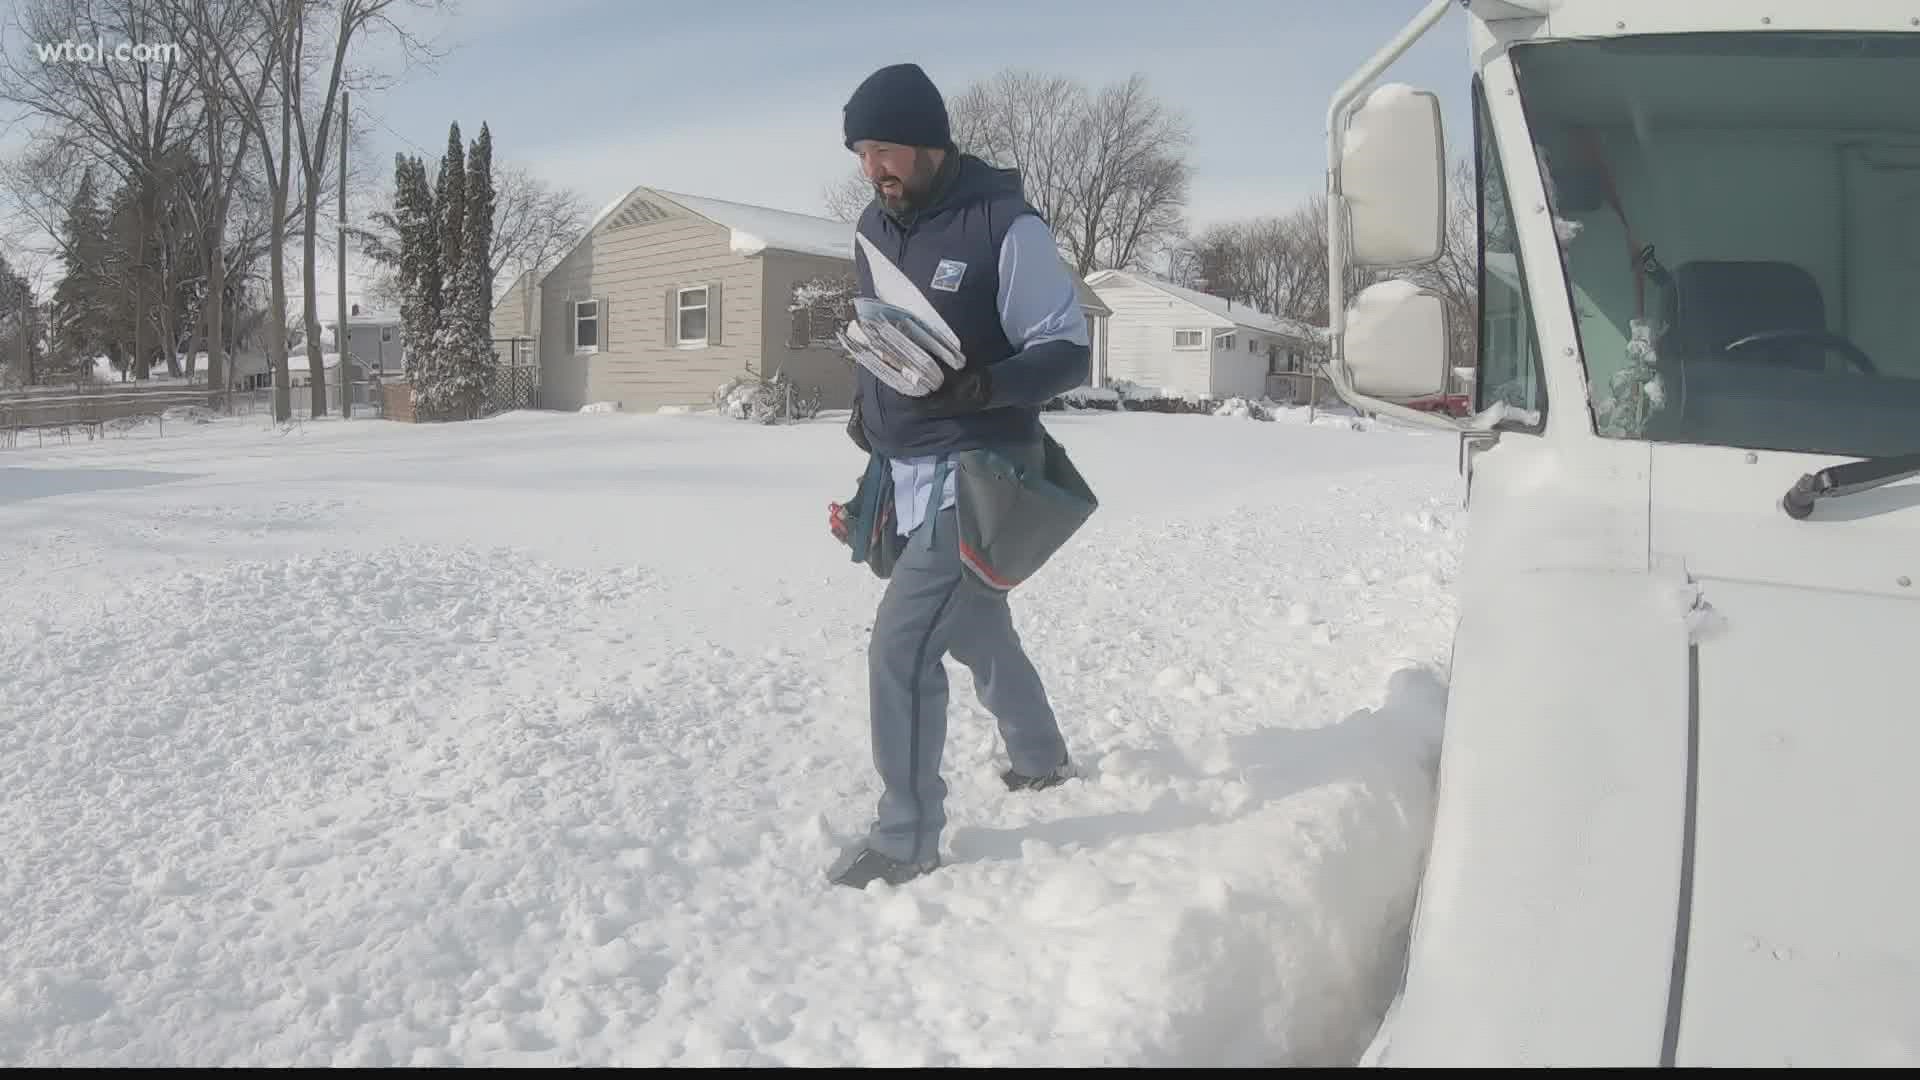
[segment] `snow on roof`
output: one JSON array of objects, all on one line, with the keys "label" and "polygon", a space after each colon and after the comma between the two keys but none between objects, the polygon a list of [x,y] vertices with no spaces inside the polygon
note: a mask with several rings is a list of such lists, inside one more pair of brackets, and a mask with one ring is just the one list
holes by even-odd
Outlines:
[{"label": "snow on roof", "polygon": [[634,191],[630,188],[628,191],[622,192],[601,208],[593,217],[586,231],[588,233],[592,233],[606,217],[612,213],[629,198]]},{"label": "snow on roof", "polygon": [[[347,322],[350,327],[400,325],[401,319],[397,313],[363,310],[357,313],[350,313]],[[324,317],[320,320],[322,327],[332,327],[338,322],[337,315]]]},{"label": "snow on roof", "polygon": [[1106,271],[1101,273],[1125,277],[1160,290],[1245,328],[1314,341],[1325,336],[1325,330],[1291,319],[1270,315],[1244,303],[1231,303],[1227,299],[1184,287],[1148,274],[1131,271]]},{"label": "snow on roof", "polygon": [[710,198],[659,190],[660,194],[732,231],[731,246],[736,253],[752,255],[768,248],[849,260],[853,259],[855,224],[821,217]]},{"label": "snow on roof", "polygon": [[1111,307],[1104,302],[1084,278],[1077,282],[1077,293],[1081,307],[1092,311],[1099,315],[1109,316],[1113,313]]}]

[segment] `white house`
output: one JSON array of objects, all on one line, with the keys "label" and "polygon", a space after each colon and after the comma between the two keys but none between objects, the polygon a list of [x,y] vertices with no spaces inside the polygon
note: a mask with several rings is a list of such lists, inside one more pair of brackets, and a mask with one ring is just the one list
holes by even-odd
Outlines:
[{"label": "white house", "polygon": [[[288,373],[290,390],[296,411],[302,411],[310,400],[311,380],[311,368],[304,351],[290,356]],[[353,359],[353,400],[356,410],[363,413],[372,407],[372,365],[355,355]],[[336,352],[322,352],[322,362],[326,383],[329,414],[338,415],[340,407],[339,365],[342,356]],[[271,378],[269,374],[265,388],[271,389]],[[357,327],[354,337],[359,336]]]},{"label": "white house", "polygon": [[1104,347],[1105,370],[1096,377],[1095,386],[1122,380],[1183,395],[1214,398],[1263,397],[1268,393],[1268,375],[1307,370],[1308,360],[1325,334],[1322,330],[1135,271],[1105,270],[1088,275],[1087,283],[1112,314],[1106,320]]}]

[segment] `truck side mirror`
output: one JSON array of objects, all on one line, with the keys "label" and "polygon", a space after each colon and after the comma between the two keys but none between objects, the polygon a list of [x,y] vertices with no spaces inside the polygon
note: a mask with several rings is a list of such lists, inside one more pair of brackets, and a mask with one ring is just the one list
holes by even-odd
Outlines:
[{"label": "truck side mirror", "polygon": [[1353,388],[1363,395],[1388,401],[1406,402],[1444,394],[1449,386],[1449,332],[1447,307],[1439,295],[1406,281],[1395,280],[1376,284],[1362,291],[1348,313],[1345,346],[1345,364]]},{"label": "truck side mirror", "polygon": [[1446,191],[1444,148],[1440,105],[1436,94],[1390,83],[1374,91],[1350,115],[1341,150],[1340,183],[1347,214],[1347,253],[1353,264],[1370,267],[1397,267],[1426,264],[1438,258],[1443,251]]}]

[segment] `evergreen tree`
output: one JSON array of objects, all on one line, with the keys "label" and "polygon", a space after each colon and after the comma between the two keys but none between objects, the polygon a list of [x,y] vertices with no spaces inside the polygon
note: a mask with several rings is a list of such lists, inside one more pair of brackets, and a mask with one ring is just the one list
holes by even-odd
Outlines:
[{"label": "evergreen tree", "polygon": [[9,385],[28,385],[42,380],[46,374],[40,353],[32,287],[25,277],[14,272],[4,253],[0,253],[0,372],[5,372],[0,380]]},{"label": "evergreen tree", "polygon": [[68,208],[62,228],[62,251],[63,273],[52,297],[53,316],[52,341],[55,352],[63,359],[62,367],[75,371],[92,366],[94,358],[108,349],[107,315],[112,298],[108,293],[111,284],[102,272],[106,245],[106,225],[91,167],[83,175],[81,184]]},{"label": "evergreen tree", "polygon": [[396,155],[395,215],[400,249],[398,279],[401,301],[402,330],[407,378],[417,386],[432,379],[432,359],[441,284],[440,269],[440,241],[435,223],[432,193],[426,182],[424,165],[418,158]]},{"label": "evergreen tree", "polygon": [[463,227],[465,231],[463,266],[472,268],[472,293],[467,299],[472,308],[469,315],[481,336],[490,340],[492,241],[495,205],[495,196],[491,172],[492,143],[488,126],[483,122],[479,137],[470,149],[466,172],[467,204]]},{"label": "evergreen tree", "polygon": [[463,149],[460,138],[459,126],[456,121],[450,127],[448,149],[441,159],[434,202],[441,247],[440,270],[444,292],[436,308],[436,330],[445,330],[449,324],[446,312],[456,303],[458,274],[464,251],[464,218],[466,207],[466,186]]},{"label": "evergreen tree", "polygon": [[437,352],[444,367],[444,378],[436,382],[435,409],[468,417],[477,415],[485,400],[494,368],[490,329],[491,290],[488,275],[493,204],[490,134],[483,124],[481,139],[473,144],[463,177],[466,202],[459,215],[463,246],[443,313]]},{"label": "evergreen tree", "polygon": [[423,306],[421,332],[422,347],[429,350],[432,337],[437,328],[445,290],[446,275],[442,260],[438,221],[439,210],[432,187],[428,183],[424,161],[416,156],[411,163],[411,177],[415,206],[414,234],[420,295]]}]

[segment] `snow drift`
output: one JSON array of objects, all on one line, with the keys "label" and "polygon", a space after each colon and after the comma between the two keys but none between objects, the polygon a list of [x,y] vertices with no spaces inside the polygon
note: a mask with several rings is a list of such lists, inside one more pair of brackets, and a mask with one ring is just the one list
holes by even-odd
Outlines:
[{"label": "snow drift", "polygon": [[229,420],[8,455],[0,473],[0,565],[10,614],[0,627],[0,833],[0,1062],[17,1065],[1194,1065],[1347,1063],[1361,1053],[1391,992],[1429,825],[1457,553],[1450,443],[1399,431],[1145,414],[1048,415],[1104,501],[1080,539],[1016,597],[1015,613],[1087,778],[1050,792],[1012,796],[998,786],[996,732],[958,664],[945,772],[952,787],[946,868],[903,889],[839,890],[821,876],[838,847],[863,831],[877,793],[865,737],[864,634],[881,586],[825,536],[823,504],[848,493],[860,463],[836,416],[774,429],[711,416],[506,416],[462,425],[317,422],[283,435],[261,421]]}]

